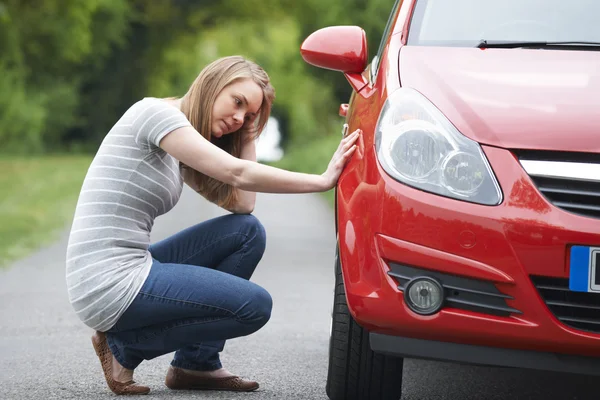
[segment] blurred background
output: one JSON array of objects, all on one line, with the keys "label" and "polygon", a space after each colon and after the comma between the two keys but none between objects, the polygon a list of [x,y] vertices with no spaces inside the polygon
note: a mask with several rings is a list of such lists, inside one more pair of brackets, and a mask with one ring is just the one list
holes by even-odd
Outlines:
[{"label": "blurred background", "polygon": [[[352,90],[341,73],[319,69],[303,62],[299,50],[300,44],[313,31],[331,25],[359,25],[366,31],[371,58],[377,47],[394,0],[45,0],[41,1],[0,0],[0,266],[23,256],[51,240],[70,223],[81,184],[91,160],[105,134],[129,106],[145,96],[162,97],[181,96],[204,66],[219,57],[237,54],[256,61],[269,73],[277,95],[271,119],[258,144],[259,161],[298,171],[322,173],[338,143],[343,119],[337,115],[339,104],[348,100]],[[331,203],[334,194],[330,191],[327,196]]]}]

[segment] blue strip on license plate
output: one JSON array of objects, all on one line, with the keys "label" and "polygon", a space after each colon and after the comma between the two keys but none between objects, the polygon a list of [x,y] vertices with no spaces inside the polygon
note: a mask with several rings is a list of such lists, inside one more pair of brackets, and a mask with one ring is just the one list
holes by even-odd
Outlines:
[{"label": "blue strip on license plate", "polygon": [[570,255],[569,289],[573,291],[584,292],[600,292],[600,276],[597,276],[597,261],[600,257],[600,248],[596,247],[582,246],[573,246],[572,245]]}]

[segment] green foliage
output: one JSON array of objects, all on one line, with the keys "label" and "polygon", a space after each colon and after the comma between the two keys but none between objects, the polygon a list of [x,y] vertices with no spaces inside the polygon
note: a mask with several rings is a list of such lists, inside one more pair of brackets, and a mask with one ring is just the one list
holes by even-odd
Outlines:
[{"label": "green foliage", "polygon": [[[47,0],[43,2],[26,2],[14,0],[0,2],[0,36],[1,40],[0,77],[0,148],[5,152],[37,152],[62,145],[67,131],[79,123],[77,106],[81,96],[81,85],[89,71],[83,67],[100,63],[110,53],[112,45],[117,43],[128,23],[124,18],[127,9],[120,0]],[[106,23],[104,29],[99,29],[101,23]]]},{"label": "green foliage", "polygon": [[289,146],[304,146],[339,129],[337,106],[349,98],[350,88],[342,74],[309,66],[300,58],[299,47],[303,39],[313,31],[328,25],[350,24],[363,26],[367,32],[372,57],[394,0],[349,0],[344,2],[319,0],[253,0],[242,2],[234,0],[47,0],[36,2],[17,0],[0,0],[0,152],[18,152],[29,153],[75,149],[95,150],[102,138],[127,107],[144,96],[175,96],[183,94],[202,67],[221,55],[240,54],[256,61],[268,70],[277,91],[274,113],[280,120]]},{"label": "green foliage", "polygon": [[45,110],[42,104],[34,98],[28,98],[24,86],[24,80],[21,72],[14,68],[7,67],[5,64],[0,64],[0,116],[0,147],[7,152],[19,152],[25,150],[27,145],[30,149],[39,150],[42,146],[40,134],[45,116]]}]

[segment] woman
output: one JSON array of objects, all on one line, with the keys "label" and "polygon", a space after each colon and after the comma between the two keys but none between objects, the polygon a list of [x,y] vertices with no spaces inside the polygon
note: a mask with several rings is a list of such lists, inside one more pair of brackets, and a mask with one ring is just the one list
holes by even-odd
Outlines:
[{"label": "woman", "polygon": [[[345,164],[354,152],[358,130],[342,140],[325,173],[317,175],[290,172],[256,163],[255,140],[269,118],[274,91],[264,70],[252,62],[236,56],[217,60],[204,69],[181,99],[145,98],[129,108],[104,139],[86,175],[76,209],[68,246],[66,275],[69,298],[79,318],[96,331],[91,340],[101,363],[108,386],[115,394],[146,394],[151,389],[133,382],[133,371],[143,361],[176,351],[165,384],[172,389],[212,389],[246,391],[257,390],[258,383],[239,378],[222,367],[218,356],[226,339],[247,335],[259,330],[270,318],[272,300],[265,290],[249,280],[265,249],[265,232],[259,221],[251,215],[255,201],[255,192],[300,193],[325,191],[334,187]],[[155,218],[173,208],[180,196],[183,181],[211,201],[233,213],[204,222],[150,246],[150,232]]]}]

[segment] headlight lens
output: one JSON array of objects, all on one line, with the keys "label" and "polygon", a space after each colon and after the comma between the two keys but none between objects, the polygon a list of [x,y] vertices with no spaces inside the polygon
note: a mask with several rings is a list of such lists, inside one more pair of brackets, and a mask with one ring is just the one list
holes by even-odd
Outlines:
[{"label": "headlight lens", "polygon": [[461,134],[435,106],[414,89],[402,88],[393,93],[388,99],[380,115],[376,130],[376,149],[379,161],[386,172],[395,179],[416,188],[449,197],[486,205],[498,205],[502,199],[500,188],[491,168],[479,144]]}]

